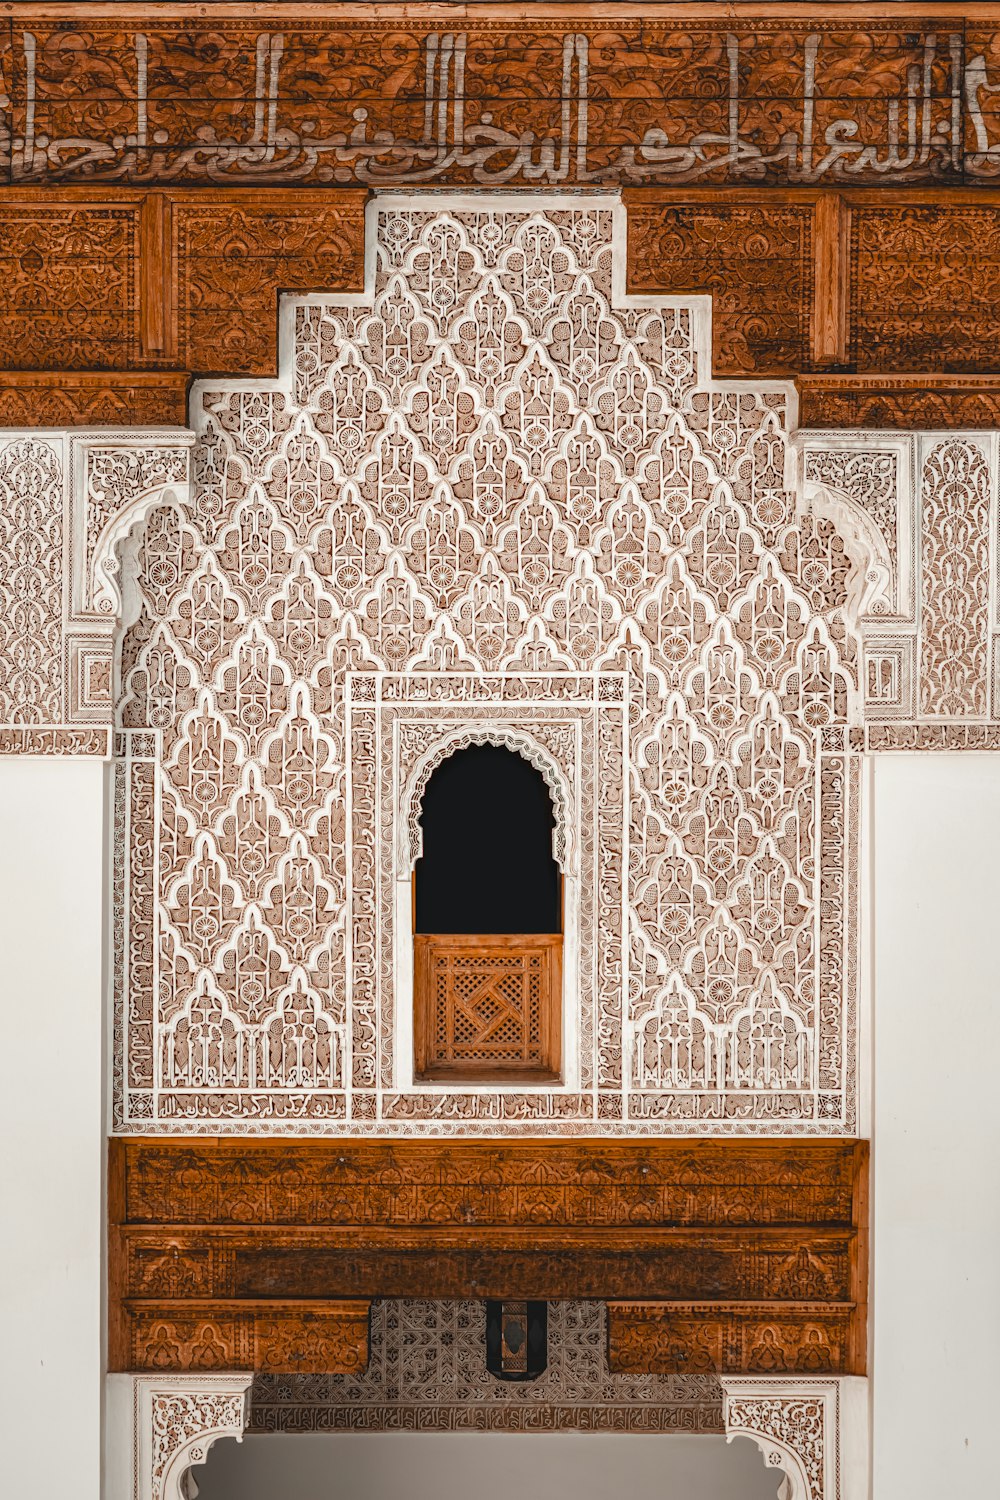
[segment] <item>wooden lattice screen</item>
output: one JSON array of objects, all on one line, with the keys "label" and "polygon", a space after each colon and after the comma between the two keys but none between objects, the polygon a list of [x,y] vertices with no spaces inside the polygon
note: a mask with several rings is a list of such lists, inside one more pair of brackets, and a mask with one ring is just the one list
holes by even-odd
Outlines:
[{"label": "wooden lattice screen", "polygon": [[464,934],[415,934],[415,1067],[418,1078],[517,1079],[556,1079],[560,1068],[562,935],[526,934],[491,936]]}]

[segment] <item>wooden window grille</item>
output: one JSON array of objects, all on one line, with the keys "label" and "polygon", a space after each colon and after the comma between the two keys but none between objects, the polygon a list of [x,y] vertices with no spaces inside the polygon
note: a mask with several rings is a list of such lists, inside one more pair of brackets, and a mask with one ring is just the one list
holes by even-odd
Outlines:
[{"label": "wooden window grille", "polygon": [[559,1079],[561,1043],[562,934],[419,934],[415,934],[415,1060],[417,1076],[426,1079],[463,1079],[467,1081],[542,1081]]}]

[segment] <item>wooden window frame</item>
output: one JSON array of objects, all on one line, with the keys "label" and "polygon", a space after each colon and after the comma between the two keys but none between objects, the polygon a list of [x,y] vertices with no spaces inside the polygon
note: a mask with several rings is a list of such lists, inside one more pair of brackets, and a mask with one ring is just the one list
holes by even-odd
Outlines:
[{"label": "wooden window frame", "polygon": [[[561,1083],[562,1038],[562,976],[563,934],[415,934],[414,938],[414,1059],[415,1081],[428,1082],[450,1081],[477,1084],[524,1082],[529,1083]],[[498,1064],[494,1059],[449,1061],[435,1055],[436,1018],[435,974],[438,957],[447,951],[486,955],[506,951],[541,951],[546,956],[545,981],[540,1001],[540,1040],[542,1056],[537,1064]]]}]

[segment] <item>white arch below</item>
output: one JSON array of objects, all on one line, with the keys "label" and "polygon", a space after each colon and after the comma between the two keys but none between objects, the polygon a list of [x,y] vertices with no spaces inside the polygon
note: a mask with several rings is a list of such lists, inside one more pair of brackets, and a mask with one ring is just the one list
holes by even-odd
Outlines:
[{"label": "white arch below", "polygon": [[189,1469],[204,1462],[212,1445],[220,1438],[233,1437],[241,1442],[247,1419],[248,1393],[254,1376],[250,1372],[209,1375],[182,1374],[170,1376],[116,1374],[108,1376],[107,1429],[108,1483],[106,1500],[196,1500],[197,1488]]},{"label": "white arch below", "polygon": [[745,1436],[757,1444],[768,1467],[782,1470],[785,1477],[777,1500],[869,1500],[869,1423],[867,1379],[861,1377],[785,1378],[720,1377],[724,1390],[724,1417],[727,1440]]}]

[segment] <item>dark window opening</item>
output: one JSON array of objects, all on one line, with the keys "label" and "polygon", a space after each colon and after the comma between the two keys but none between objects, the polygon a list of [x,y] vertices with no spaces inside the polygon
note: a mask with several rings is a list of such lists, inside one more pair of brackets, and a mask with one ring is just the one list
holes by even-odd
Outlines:
[{"label": "dark window opening", "polygon": [[561,930],[559,869],[552,855],[554,816],[550,793],[541,773],[522,756],[505,747],[487,744],[462,748],[443,761],[429,777],[422,804],[423,854],[415,870],[415,931],[427,934],[555,934]]}]

